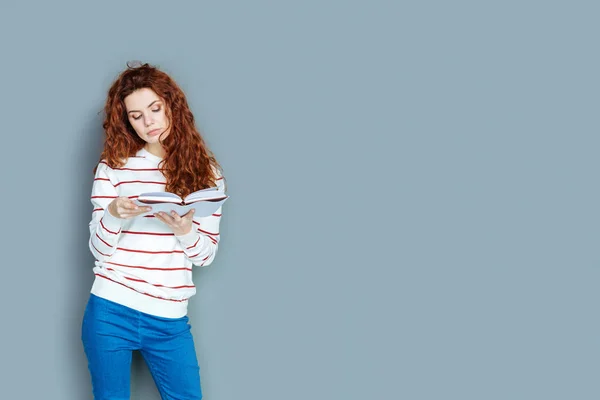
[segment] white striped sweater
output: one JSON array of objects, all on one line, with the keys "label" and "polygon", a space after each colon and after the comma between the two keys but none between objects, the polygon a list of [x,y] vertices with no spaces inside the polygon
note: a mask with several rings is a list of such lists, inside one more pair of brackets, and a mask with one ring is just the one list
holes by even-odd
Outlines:
[{"label": "white striped sweater", "polygon": [[[192,266],[208,266],[214,260],[220,239],[219,228],[222,207],[209,217],[194,217],[193,231],[183,236],[176,236],[167,225],[152,215],[127,219],[122,219],[112,216],[106,208],[115,197],[124,196],[134,199],[141,193],[164,191],[166,178],[158,169],[160,158],[142,149],[121,168],[111,168],[103,161],[99,163],[94,179],[91,197],[93,208],[90,230],[89,247],[96,260],[94,269],[95,279],[91,293],[145,313],[167,318],[178,318],[187,315],[188,299],[197,292],[192,279]],[[216,186],[223,189],[224,183],[220,176]]]}]

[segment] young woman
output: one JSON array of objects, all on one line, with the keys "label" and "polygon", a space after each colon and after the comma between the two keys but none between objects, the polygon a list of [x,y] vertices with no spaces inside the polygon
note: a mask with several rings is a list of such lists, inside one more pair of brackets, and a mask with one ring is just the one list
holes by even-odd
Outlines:
[{"label": "young woman", "polygon": [[132,200],[144,192],[169,191],[183,197],[196,190],[216,186],[225,191],[221,168],[199,133],[183,92],[167,74],[147,64],[136,67],[129,67],[120,74],[109,90],[105,106],[105,119],[103,125],[106,135],[104,148],[96,168],[91,197],[93,208],[90,230],[89,247],[96,260],[94,270],[95,278],[82,322],[82,339],[88,362],[95,399],[130,399],[130,369],[133,350],[140,350],[163,399],[202,399],[199,368],[187,314],[188,301],[196,292],[192,279],[192,266],[208,266],[214,259],[218,249],[221,208],[209,217],[195,217],[193,210],[182,216],[175,213],[151,213],[144,216],[152,208],[137,206]]}]

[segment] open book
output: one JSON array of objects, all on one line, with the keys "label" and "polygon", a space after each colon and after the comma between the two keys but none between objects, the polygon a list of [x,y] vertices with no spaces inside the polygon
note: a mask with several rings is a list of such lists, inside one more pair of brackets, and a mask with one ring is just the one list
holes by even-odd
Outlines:
[{"label": "open book", "polygon": [[140,194],[134,201],[138,206],[148,206],[152,207],[152,211],[139,215],[142,216],[151,215],[157,212],[162,211],[168,213],[175,211],[181,216],[185,214],[193,208],[195,211],[194,216],[199,217],[204,217],[209,216],[216,212],[229,197],[224,192],[216,187],[212,187],[194,192],[183,198],[175,194],[167,192],[152,192]]}]

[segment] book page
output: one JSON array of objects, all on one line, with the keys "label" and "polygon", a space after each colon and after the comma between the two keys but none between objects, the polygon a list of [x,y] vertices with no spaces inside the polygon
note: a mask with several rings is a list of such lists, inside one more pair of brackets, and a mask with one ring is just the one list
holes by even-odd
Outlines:
[{"label": "book page", "polygon": [[185,198],[185,203],[188,204],[201,200],[220,200],[227,197],[224,192],[219,190],[215,187],[209,188],[200,190],[192,193]]},{"label": "book page", "polygon": [[[163,203],[157,204],[151,204],[152,210],[137,216],[142,217],[156,213],[160,211],[168,213],[175,211],[181,216],[185,215],[190,209],[195,208],[195,217],[206,217],[211,215],[218,210],[227,199],[228,198],[218,201],[198,201],[192,204],[183,206],[176,204]],[[144,204],[135,199],[134,203],[144,206]]]},{"label": "book page", "polygon": [[138,200],[142,203],[154,204],[155,203],[174,203],[178,204],[182,202],[182,199],[177,195],[172,193],[166,192],[151,192],[147,193],[143,193],[138,196]]}]

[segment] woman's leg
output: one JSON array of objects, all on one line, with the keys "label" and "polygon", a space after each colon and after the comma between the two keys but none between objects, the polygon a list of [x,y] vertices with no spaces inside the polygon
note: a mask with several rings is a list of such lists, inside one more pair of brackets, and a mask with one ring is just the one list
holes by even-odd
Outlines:
[{"label": "woman's leg", "polygon": [[82,340],[90,371],[93,390],[94,400],[130,400],[130,375],[132,351],[139,348],[139,337],[137,329],[137,311],[101,298],[91,294],[84,314],[82,326]]},{"label": "woman's leg", "polygon": [[195,349],[194,342],[190,329],[187,316],[176,319],[162,318],[142,313],[140,328],[142,345],[141,352],[148,366],[163,400],[200,400],[202,396],[200,380],[200,371]]}]

